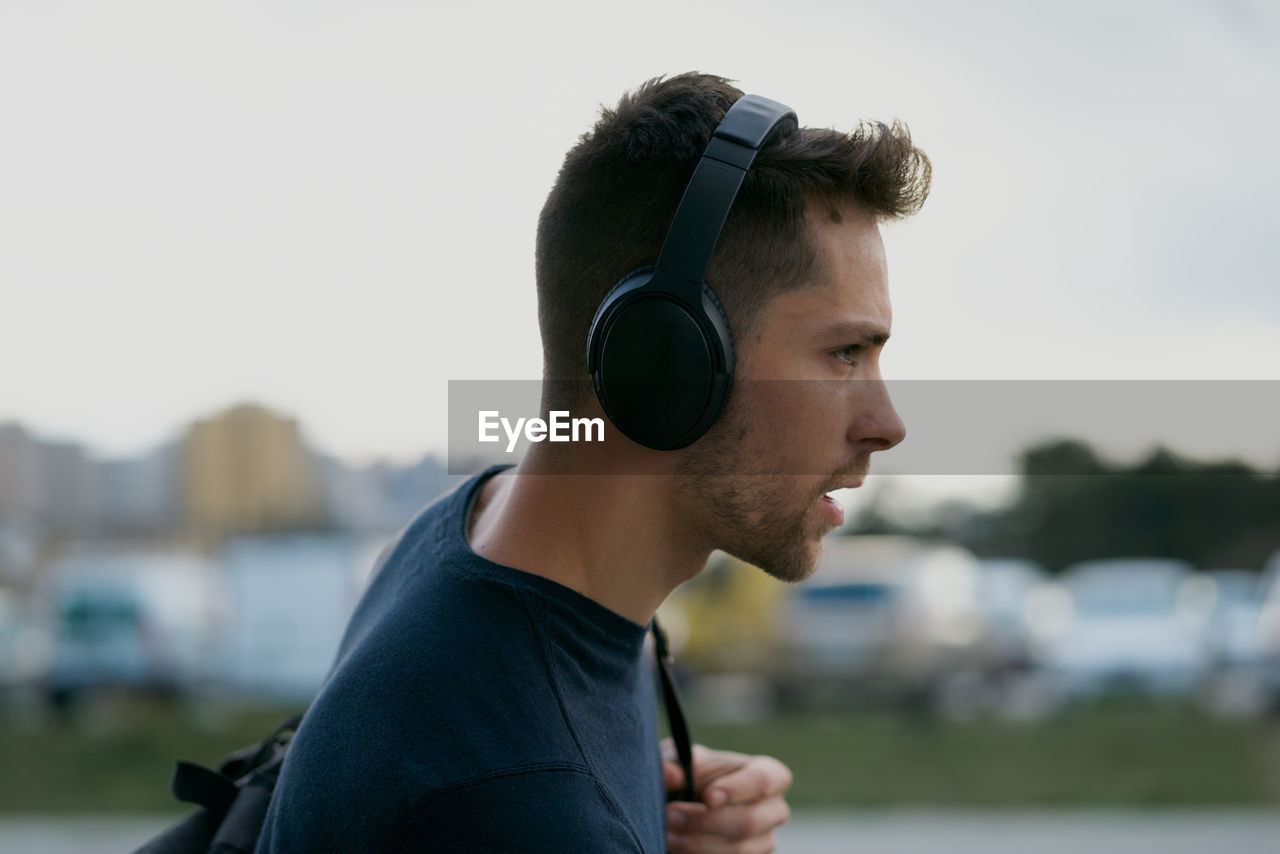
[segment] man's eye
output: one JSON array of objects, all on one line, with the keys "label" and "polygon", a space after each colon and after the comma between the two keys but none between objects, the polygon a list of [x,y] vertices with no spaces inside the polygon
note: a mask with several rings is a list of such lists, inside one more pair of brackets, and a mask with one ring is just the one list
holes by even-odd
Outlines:
[{"label": "man's eye", "polygon": [[850,365],[856,364],[856,359],[866,348],[861,345],[851,345],[839,349],[833,354],[839,359]]}]

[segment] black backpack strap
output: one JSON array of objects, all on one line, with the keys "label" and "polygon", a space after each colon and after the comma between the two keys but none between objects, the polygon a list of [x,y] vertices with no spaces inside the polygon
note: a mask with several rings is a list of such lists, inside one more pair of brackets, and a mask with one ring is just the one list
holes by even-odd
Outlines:
[{"label": "black backpack strap", "polygon": [[267,767],[259,771],[255,771],[239,789],[238,794],[220,824],[207,850],[209,854],[251,854],[255,850],[278,777],[284,754],[283,748],[278,757]]},{"label": "black backpack strap", "polygon": [[217,771],[190,762],[178,761],[175,766],[170,787],[173,794],[179,801],[201,805],[216,815],[224,813],[235,799],[238,791],[234,780]]},{"label": "black backpack strap", "polygon": [[264,772],[274,780],[282,763],[287,742],[283,735],[296,729],[302,719],[299,713],[283,721],[261,743],[235,751],[223,760],[216,771],[190,762],[180,761],[176,763],[170,786],[173,795],[180,801],[199,805],[216,814],[225,813],[236,799],[240,787],[247,785],[253,780],[240,781],[247,774]]},{"label": "black backpack strap", "polygon": [[263,742],[236,751],[225,758],[216,771],[193,763],[177,762],[170,788],[179,800],[200,805],[200,809],[170,827],[135,850],[134,854],[250,854],[254,851],[289,744],[288,732],[296,730],[301,720],[301,714],[285,719]]},{"label": "black backpack strap", "polygon": [[226,777],[237,780],[253,770],[266,765],[274,759],[278,746],[288,742],[284,734],[296,731],[302,719],[302,714],[295,714],[284,720],[258,745],[244,748],[229,755],[220,765],[218,770]]},{"label": "black backpack strap", "polygon": [[671,671],[673,664],[666,635],[659,625],[655,616],[650,626],[655,640],[655,649],[665,708],[670,729],[684,776],[684,785],[680,791],[669,796],[668,800],[697,801],[694,787],[691,737]]}]

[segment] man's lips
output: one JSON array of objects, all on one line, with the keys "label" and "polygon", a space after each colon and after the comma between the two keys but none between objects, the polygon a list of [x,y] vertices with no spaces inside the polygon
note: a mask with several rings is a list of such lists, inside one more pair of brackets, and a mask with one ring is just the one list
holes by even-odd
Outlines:
[{"label": "man's lips", "polygon": [[844,508],[830,493],[842,489],[859,488],[865,480],[866,466],[861,466],[853,471],[842,473],[832,480],[819,496],[818,501],[828,522],[836,529],[844,524]]},{"label": "man's lips", "polygon": [[819,501],[827,521],[831,526],[837,528],[844,524],[844,511],[842,506],[834,499],[828,495],[824,495]]}]

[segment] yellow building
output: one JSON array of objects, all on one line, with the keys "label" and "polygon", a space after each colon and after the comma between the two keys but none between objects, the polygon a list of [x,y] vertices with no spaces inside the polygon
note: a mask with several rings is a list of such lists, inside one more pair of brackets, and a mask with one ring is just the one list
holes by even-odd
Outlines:
[{"label": "yellow building", "polygon": [[180,448],[185,529],[200,538],[216,538],[232,534],[325,527],[327,518],[322,479],[316,462],[303,441],[296,419],[278,415],[261,406],[246,403],[192,425]]}]

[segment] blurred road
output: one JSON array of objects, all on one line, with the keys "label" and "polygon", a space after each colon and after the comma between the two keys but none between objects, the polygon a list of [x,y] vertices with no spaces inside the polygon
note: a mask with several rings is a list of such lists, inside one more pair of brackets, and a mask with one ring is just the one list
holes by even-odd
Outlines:
[{"label": "blurred road", "polygon": [[[890,810],[847,812],[799,812],[780,834],[779,854],[1063,854],[1131,854],[1135,851],[1158,851],[1162,854],[1276,854],[1280,849],[1280,810],[1136,811],[1131,810],[985,811]],[[169,818],[66,817],[50,818],[0,817],[0,851],[15,854],[127,854],[146,838],[168,824]]]},{"label": "blurred road", "polygon": [[1186,811],[1084,810],[970,811],[893,810],[877,812],[798,813],[779,835],[779,854],[1013,854],[1131,854],[1142,851],[1157,851],[1163,854],[1278,854],[1280,850],[1280,810],[1202,810]]}]

